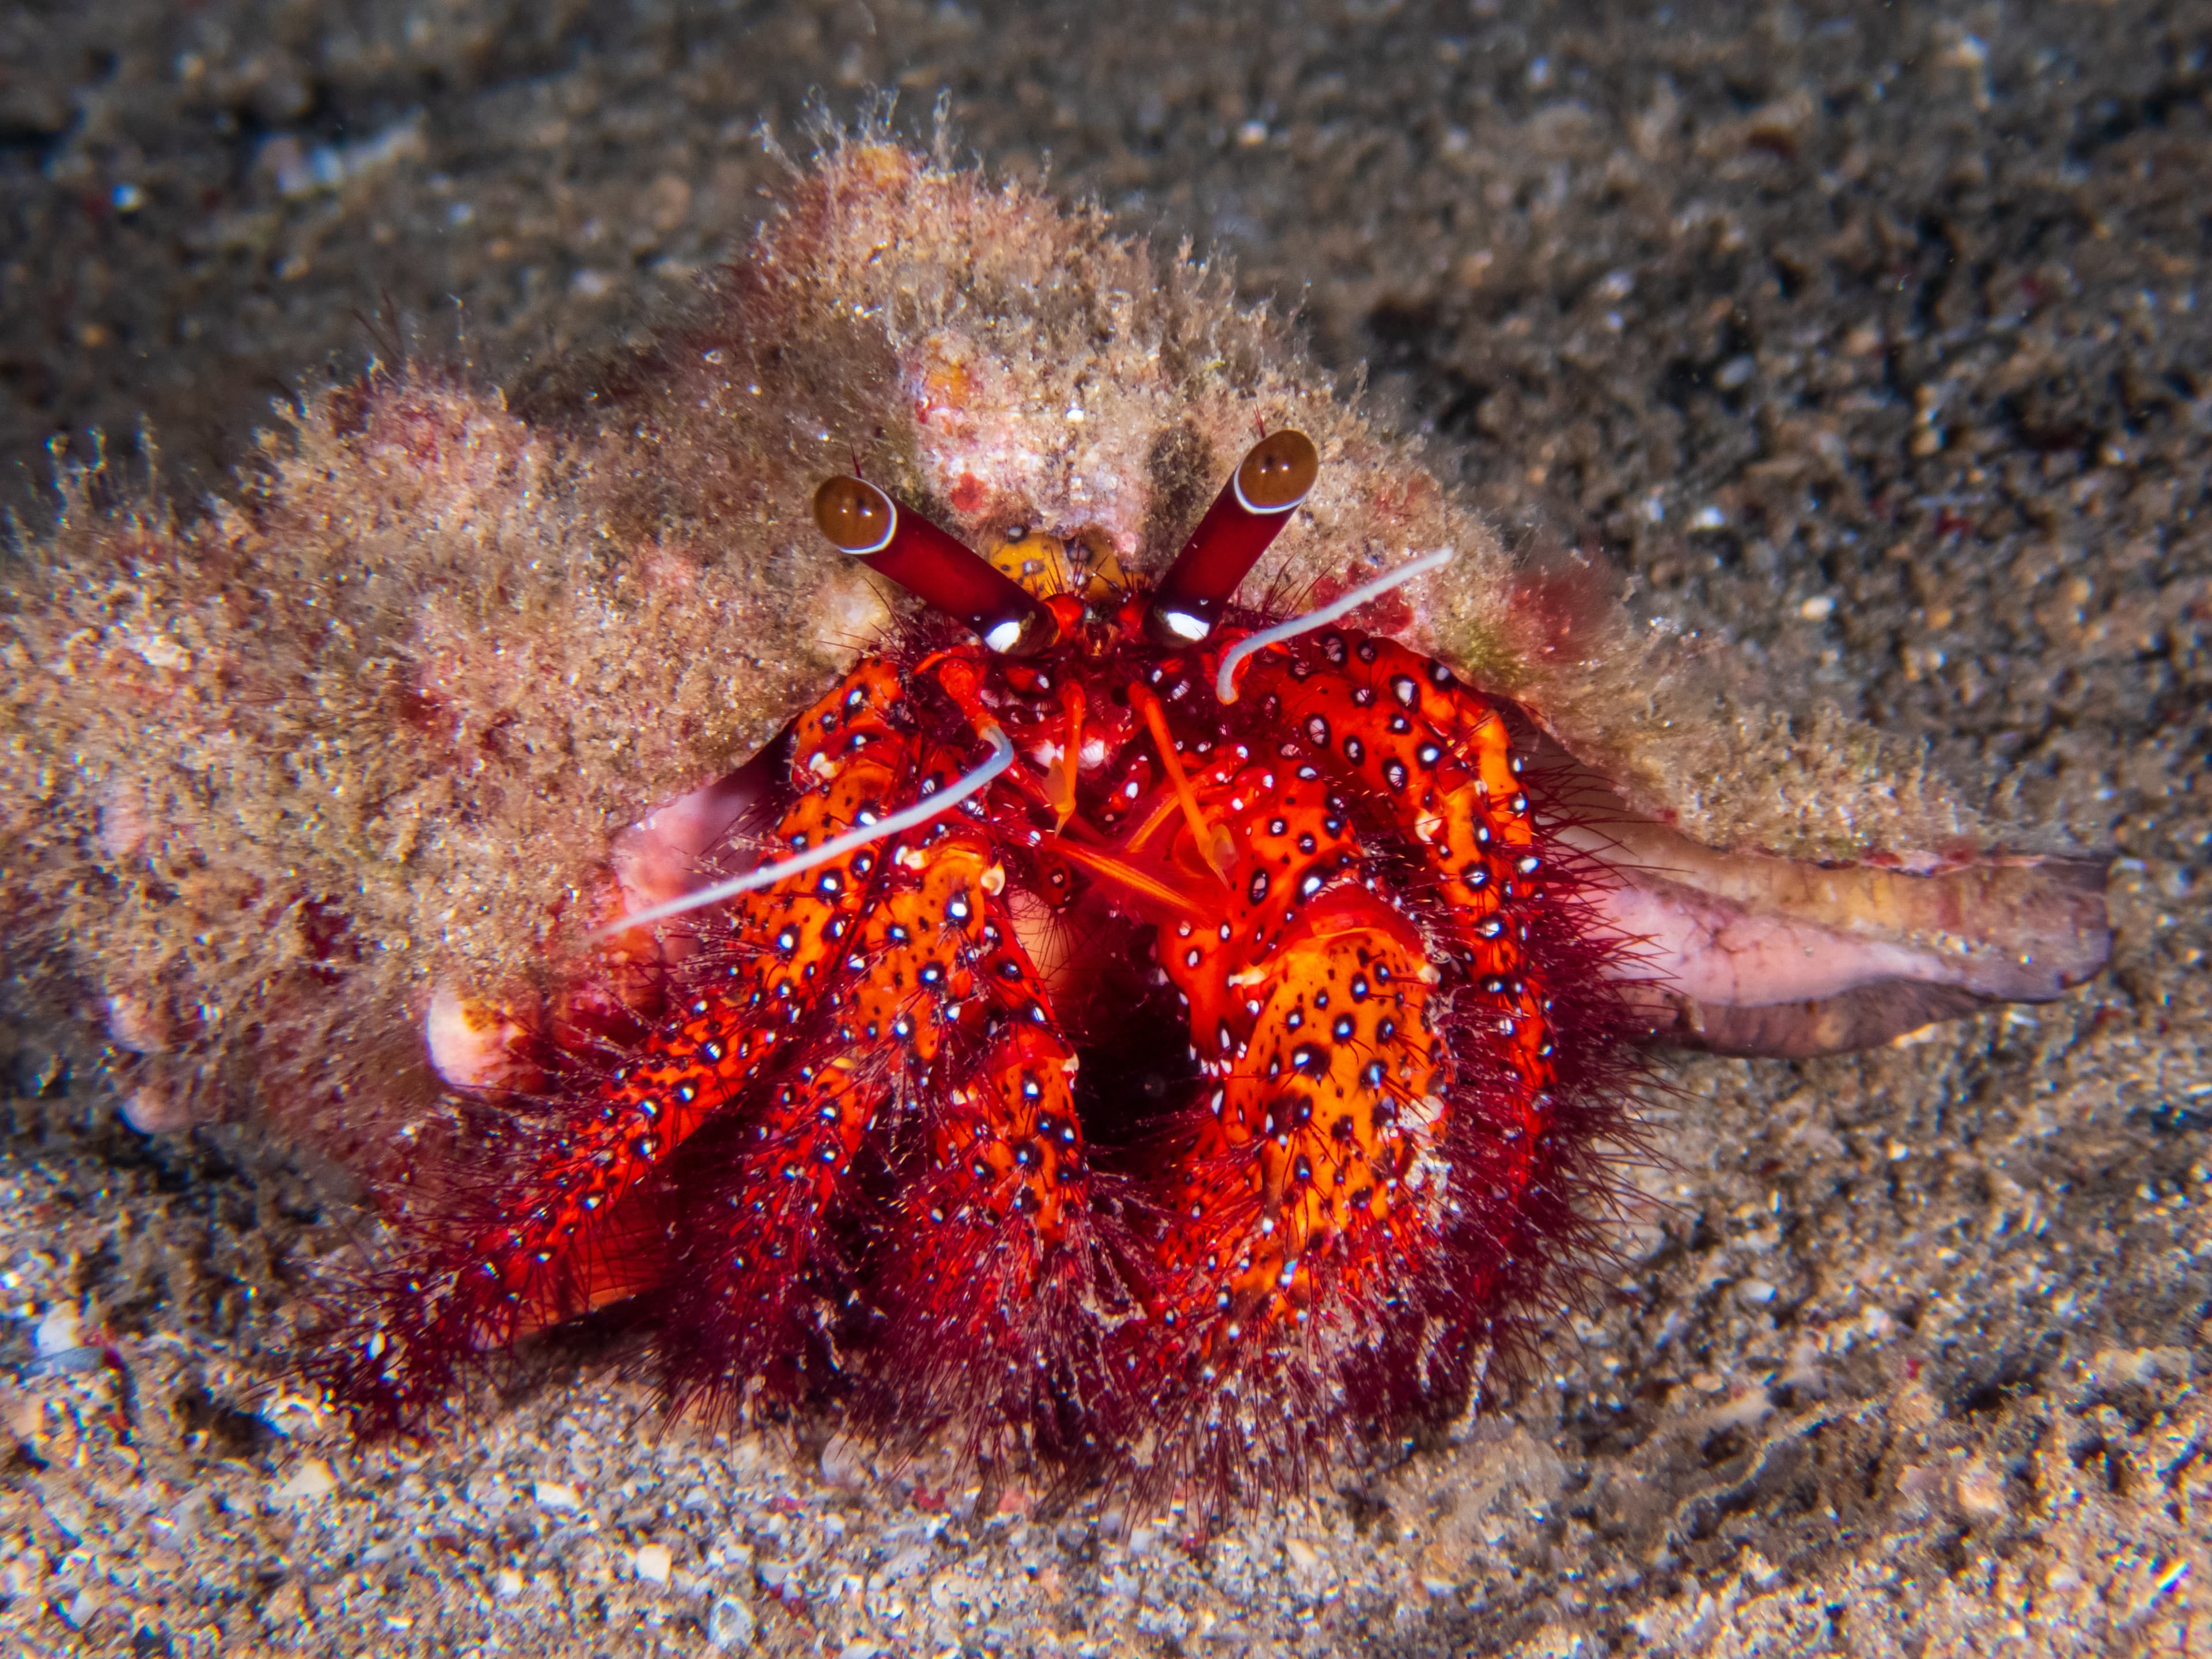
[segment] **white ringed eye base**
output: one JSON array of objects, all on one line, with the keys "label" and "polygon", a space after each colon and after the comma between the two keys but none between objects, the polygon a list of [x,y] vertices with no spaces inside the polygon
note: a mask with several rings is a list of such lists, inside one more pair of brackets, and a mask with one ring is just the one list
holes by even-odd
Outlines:
[{"label": "white ringed eye base", "polygon": [[839,545],[839,550],[850,556],[865,558],[881,553],[890,547],[897,532],[899,519],[899,510],[896,502],[884,492],[860,480],[867,488],[873,490],[886,509],[887,521],[884,534],[878,541],[869,546],[848,548]]},{"label": "white ringed eye base", "polygon": [[1311,486],[1291,501],[1273,506],[1258,506],[1250,501],[1243,489],[1241,471],[1231,475],[1231,486],[1237,504],[1248,514],[1261,518],[1285,515],[1299,507],[1311,493]]}]

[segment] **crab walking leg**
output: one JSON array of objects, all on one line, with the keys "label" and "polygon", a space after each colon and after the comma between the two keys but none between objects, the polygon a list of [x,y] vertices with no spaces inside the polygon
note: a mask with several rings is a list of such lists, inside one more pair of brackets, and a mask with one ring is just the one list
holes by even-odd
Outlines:
[{"label": "crab walking leg", "polygon": [[[1433,1029],[1435,995],[1418,921],[1395,901],[1353,824],[1350,804],[1315,765],[1290,757],[1248,763],[1239,752],[1220,759],[1193,784],[1208,820],[1233,849],[1220,921],[1172,921],[1158,935],[1160,969],[1183,1000],[1205,1085],[1170,1139],[1146,1287],[1147,1321],[1124,1336],[1115,1358],[1121,1384],[1154,1406],[1170,1440],[1195,1446],[1199,1463],[1284,1465],[1301,1456],[1305,1430],[1279,1414],[1258,1429],[1242,1420],[1237,1401],[1263,1382],[1292,1394],[1340,1398],[1355,1372],[1393,1335],[1402,1294],[1437,1250],[1438,1118],[1449,1090],[1449,1061]],[[1170,861],[1203,868],[1188,823],[1176,830]]]},{"label": "crab walking leg", "polygon": [[811,1288],[849,1289],[854,1264],[837,1260],[830,1224],[852,1188],[856,1158],[871,1133],[881,1132],[880,1152],[889,1162],[914,1103],[945,1088],[962,1006],[977,992],[973,963],[984,946],[988,897],[1005,883],[982,834],[968,825],[940,822],[884,847],[880,875],[858,899],[853,927],[835,956],[819,963],[822,989],[793,1035],[789,1068],[767,1109],[740,1129],[734,1150],[684,1217],[687,1249],[671,1316],[670,1389],[677,1397],[726,1396],[769,1370],[772,1358],[794,1352],[793,1322],[811,1316]]},{"label": "crab walking leg", "polygon": [[[738,1106],[790,1047],[818,995],[823,969],[854,924],[882,848],[866,847],[749,896],[728,913],[728,938],[699,962],[720,964],[695,984],[635,1054],[598,1083],[557,1103],[514,1197],[511,1171],[499,1171],[481,1194],[465,1195],[424,1258],[376,1282],[376,1323],[335,1352],[324,1377],[371,1431],[410,1426],[448,1393],[458,1364],[571,1316],[658,1285],[671,1268],[657,1176],[677,1150],[714,1115]],[[817,846],[881,810],[900,788],[910,747],[884,717],[902,690],[892,670],[865,664],[799,720],[793,758],[793,784],[800,792],[777,829],[774,850]],[[511,1219],[487,1228],[470,1213],[495,1206]]]},{"label": "crab walking leg", "polygon": [[742,1146],[717,1180],[714,1198],[688,1204],[680,1225],[689,1245],[675,1279],[668,1328],[683,1334],[669,1353],[666,1384],[672,1400],[726,1398],[753,1376],[768,1374],[773,1388],[788,1391],[793,1379],[774,1372],[775,1362],[797,1358],[805,1346],[792,1341],[794,1322],[807,1312],[806,1292],[819,1275],[837,1270],[825,1224],[849,1188],[856,1156],[890,1097],[890,1077],[882,1054],[860,1052],[799,1064],[777,1089],[763,1115],[744,1133]]},{"label": "crab walking leg", "polygon": [[[598,1213],[620,1205],[714,1114],[726,1108],[786,1052],[817,999],[823,969],[860,910],[880,850],[862,846],[842,859],[780,881],[732,909],[727,963],[718,980],[702,984],[603,1086],[591,1115],[550,1146],[536,1172],[540,1190],[550,1190],[523,1224],[483,1239],[485,1272],[496,1266],[512,1304],[519,1293],[534,1323],[549,1323],[606,1299],[603,1286],[575,1271]],[[777,826],[773,851],[799,851],[833,838],[872,811],[897,788],[908,747],[884,717],[901,690],[890,671],[872,663],[857,672],[802,718],[793,758],[793,779],[804,790]],[[566,1284],[549,1284],[541,1270],[558,1264]]]},{"label": "crab walking leg", "polygon": [[1074,1098],[1076,1050],[1054,1020],[1037,971],[1018,944],[1010,916],[994,895],[975,971],[979,994],[962,1012],[975,1042],[971,1056],[924,1105],[927,1162],[902,1194],[882,1286],[892,1318],[891,1346],[912,1360],[884,1382],[884,1416],[908,1429],[925,1419],[931,1402],[960,1401],[981,1438],[1007,1426],[1049,1438],[1068,1411],[1092,1395],[1099,1384],[1090,1320],[1079,1303],[1094,1287],[1096,1261],[1091,1177]]}]

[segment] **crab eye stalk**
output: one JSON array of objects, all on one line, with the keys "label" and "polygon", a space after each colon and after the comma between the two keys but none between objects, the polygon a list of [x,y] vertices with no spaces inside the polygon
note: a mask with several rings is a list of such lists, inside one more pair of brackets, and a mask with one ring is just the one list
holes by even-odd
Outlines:
[{"label": "crab eye stalk", "polygon": [[1013,581],[939,526],[909,508],[901,508],[884,491],[857,477],[839,475],[823,482],[816,493],[812,509],[817,527],[840,550],[857,557],[933,607],[974,629],[993,651],[1009,656],[1027,656],[1051,644],[1058,633],[1049,611]]},{"label": "crab eye stalk", "polygon": [[1285,428],[1266,435],[1250,450],[1207,510],[1162,581],[1146,616],[1147,631],[1155,642],[1164,646],[1193,645],[1210,635],[1230,597],[1313,487],[1320,464],[1312,441],[1295,429]]}]

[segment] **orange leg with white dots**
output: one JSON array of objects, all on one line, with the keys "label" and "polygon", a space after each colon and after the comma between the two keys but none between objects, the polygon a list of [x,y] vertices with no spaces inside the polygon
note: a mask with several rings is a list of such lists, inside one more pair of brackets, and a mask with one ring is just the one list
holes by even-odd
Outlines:
[{"label": "orange leg with white dots", "polygon": [[[1195,817],[1233,856],[1218,925],[1186,921],[1160,930],[1159,963],[1187,1006],[1194,1045],[1207,1079],[1205,1103],[1187,1117],[1153,1260],[1142,1359],[1122,1369],[1169,1384],[1170,1413],[1203,1425],[1199,1455],[1263,1462],[1295,1455],[1292,1435],[1255,1431],[1235,1404],[1263,1376],[1340,1390],[1364,1357],[1422,1335],[1401,1326],[1409,1291],[1441,1270],[1469,1179],[1498,1191],[1526,1184],[1552,1074],[1544,1000],[1523,969],[1523,915],[1540,894],[1540,857],[1501,720],[1480,697],[1431,676],[1427,660],[1382,642],[1331,634],[1306,653],[1260,658],[1243,682],[1269,728],[1291,734],[1267,761],[1222,757],[1191,781]],[[1417,850],[1418,869],[1382,858],[1383,844]],[[1196,858],[1180,830],[1176,860],[1188,869]]]},{"label": "orange leg with white dots", "polygon": [[[735,951],[724,983],[698,989],[547,1143],[511,1212],[521,1219],[478,1238],[447,1316],[464,1324],[468,1347],[486,1349],[658,1284],[668,1270],[669,1255],[643,1189],[678,1148],[780,1059],[811,1001],[822,964],[854,920],[878,852],[863,847],[841,860],[791,878],[747,898],[729,916]],[[895,674],[872,664],[858,672],[801,720],[793,763],[799,776],[818,786],[796,801],[776,831],[775,850],[815,846],[845,830],[898,789],[902,743],[884,716],[900,690]]]},{"label": "orange leg with white dots", "polygon": [[[1014,994],[982,969],[1006,958],[1011,930],[986,920],[1005,881],[980,831],[945,822],[863,848],[742,898],[729,912],[726,943],[709,936],[703,971],[669,1020],[550,1132],[517,1194],[501,1191],[502,1226],[453,1242],[443,1292],[425,1286],[436,1273],[412,1273],[387,1292],[386,1319],[340,1379],[347,1392],[401,1421],[442,1393],[456,1362],[610,1301],[665,1287],[698,1316],[672,1322],[698,1340],[670,1342],[672,1387],[679,1393],[714,1390],[788,1352],[787,1328],[867,1138],[885,1114],[939,1098],[952,1072],[990,1075],[996,1048],[969,1028]],[[960,756],[932,752],[921,763],[895,713],[906,690],[894,669],[865,663],[797,723],[792,766],[799,794],[772,836],[769,856],[811,848],[912,797],[920,772],[957,773]],[[996,1146],[1035,1140],[1038,1114],[992,1087],[969,1088],[975,1127]],[[708,1121],[717,1120],[709,1181],[690,1176],[679,1209],[662,1175]],[[1048,1208],[1049,1244],[1070,1230],[1058,1197]],[[1063,1136],[1075,1123],[1066,1109],[1052,1121]],[[1079,1136],[1059,1155],[1080,1164]]]},{"label": "orange leg with white dots", "polygon": [[[940,1359],[931,1374],[965,1367],[966,1399],[995,1384],[990,1355],[1018,1349],[1031,1356],[1023,1382],[1067,1334],[1036,1328],[1041,1294],[1056,1280],[1088,1273],[1089,1183],[1072,1095],[1074,1050],[1054,1026],[1000,902],[1007,878],[981,828],[954,816],[880,844],[866,879],[844,894],[849,924],[810,966],[803,1052],[784,1055],[783,1085],[742,1131],[733,1154],[717,1159],[707,1185],[717,1195],[691,1212],[669,1324],[670,1386],[678,1395],[710,1395],[753,1376],[785,1384],[778,1370],[807,1350],[793,1323],[817,1317],[817,1297],[860,1277],[860,1256],[880,1255],[869,1292],[908,1341],[925,1330]],[[856,1218],[865,1146],[877,1172],[902,1188],[890,1237],[854,1238],[837,1221]],[[960,754],[933,750],[910,773],[949,777],[960,770]],[[912,752],[912,740],[894,736],[861,747],[866,760]]]}]

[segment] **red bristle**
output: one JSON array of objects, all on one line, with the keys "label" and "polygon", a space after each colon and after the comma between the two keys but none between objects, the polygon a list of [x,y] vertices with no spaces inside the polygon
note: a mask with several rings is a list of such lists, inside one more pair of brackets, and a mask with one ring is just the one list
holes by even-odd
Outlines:
[{"label": "red bristle", "polygon": [[[488,1176],[477,1204],[532,1249],[520,1316],[410,1278],[387,1284],[380,1316],[387,1341],[434,1358],[389,1384],[361,1363],[331,1369],[373,1428],[420,1416],[463,1361],[580,1309],[632,1291],[670,1398],[730,1408],[833,1386],[886,1436],[952,1428],[973,1455],[1019,1455],[1213,1498],[1307,1483],[1347,1431],[1382,1431],[1463,1402],[1483,1365],[1569,1294],[1604,1188],[1601,1146],[1620,1133],[1627,1023],[1605,973],[1614,964],[1576,897],[1585,875],[1547,835],[1498,706],[1403,647],[1344,628],[1293,637],[1247,661],[1233,706],[1213,694],[1224,641],[1168,650],[1146,635],[1147,592],[1133,589],[1108,618],[1060,605],[1060,640],[1021,664],[959,642],[866,660],[798,723],[770,863],[946,789],[993,727],[1021,759],[968,805],[746,895],[685,964],[662,1024],[610,1079],[580,1065],[526,1177]],[[589,1222],[543,1220],[549,1190],[587,1165],[608,1197]],[[1149,939],[1159,986],[1132,1010],[1129,966],[1066,945]],[[417,1258],[444,1285],[493,1233],[470,1221]],[[653,1120],[655,1146],[638,1153],[639,1115],[695,1071],[717,1089]],[[1167,1079],[1157,1105],[1127,1092],[1146,1069]]]},{"label": "red bristle", "polygon": [[[1083,1460],[1079,1401],[1095,1407],[1106,1385],[1092,1317],[1104,1286],[1093,1203],[1096,1186],[1073,1099],[1074,1048],[1043,1017],[1033,980],[1009,975],[983,1052],[923,1109],[924,1144],[881,1238],[878,1289],[890,1319],[882,1346],[898,1360],[880,1369],[868,1406],[878,1427],[902,1436],[961,1416],[971,1446],[986,1454],[1027,1444],[1070,1462]],[[1010,939],[981,966],[988,978],[999,965],[1028,968]]]}]

